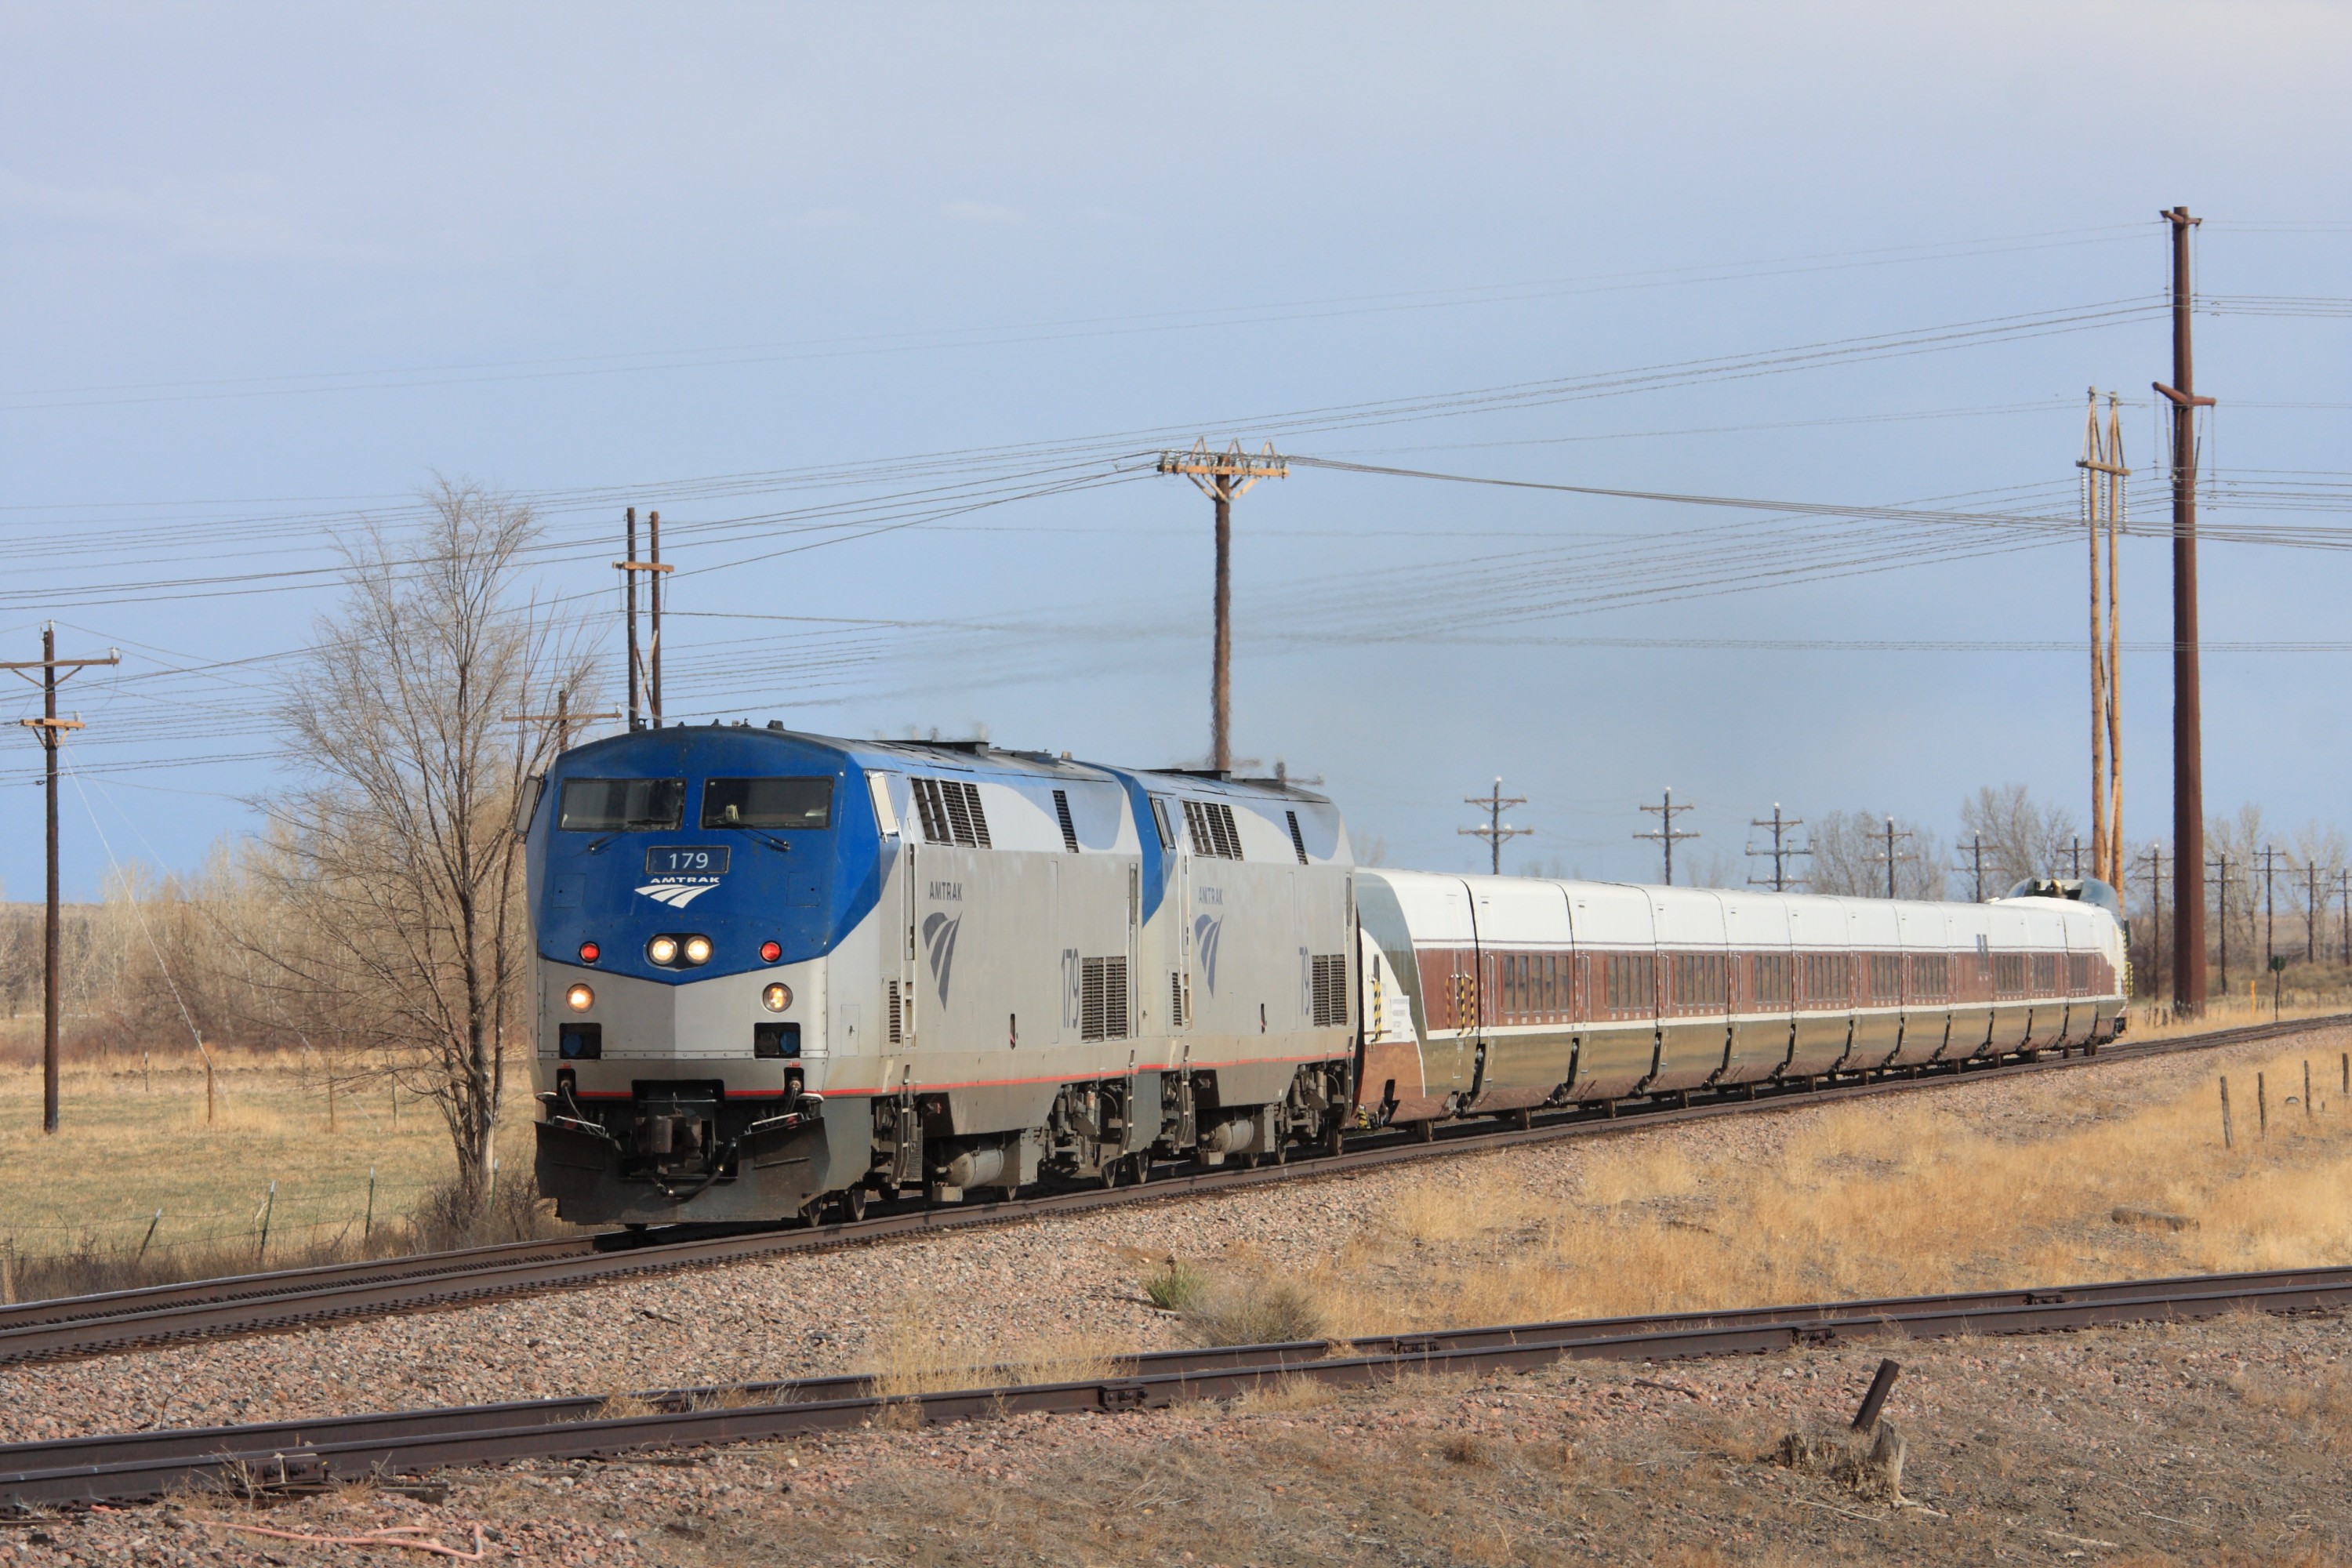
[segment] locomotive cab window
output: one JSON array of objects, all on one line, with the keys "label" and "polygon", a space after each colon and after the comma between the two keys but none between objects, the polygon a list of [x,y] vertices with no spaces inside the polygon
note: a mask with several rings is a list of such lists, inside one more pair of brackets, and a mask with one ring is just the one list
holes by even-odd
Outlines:
[{"label": "locomotive cab window", "polygon": [[711,778],[705,784],[700,825],[705,829],[734,827],[776,830],[813,830],[829,827],[834,779],[828,778],[767,777],[763,778]]},{"label": "locomotive cab window", "polygon": [[564,781],[561,793],[558,826],[563,830],[597,833],[677,829],[681,823],[686,782],[681,779],[614,779],[576,778]]}]

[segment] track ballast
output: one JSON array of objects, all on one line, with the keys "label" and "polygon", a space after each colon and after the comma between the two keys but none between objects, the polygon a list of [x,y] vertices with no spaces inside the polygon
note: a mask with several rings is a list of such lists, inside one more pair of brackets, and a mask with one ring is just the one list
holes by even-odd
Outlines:
[{"label": "track ballast", "polygon": [[1910,1069],[1789,1085],[1752,1086],[1612,1116],[1576,1108],[1532,1114],[1522,1127],[1478,1121],[1437,1128],[1428,1140],[1400,1132],[1365,1133],[1339,1153],[1295,1153],[1285,1163],[1239,1169],[1158,1166],[1144,1185],[1047,1193],[1010,1202],[898,1208],[859,1221],[778,1228],[616,1232],[223,1279],[0,1307],[0,1364],[74,1358],[396,1313],[454,1309],[497,1298],[585,1287],[621,1278],[875,1241],[1129,1203],[1227,1191],[1278,1181],[1340,1174],[1403,1162],[1573,1137],[1603,1136],[1677,1122],[2218,1048],[2352,1024],[2352,1014],[2248,1026],[2137,1045],[2114,1044],[2091,1052]]}]

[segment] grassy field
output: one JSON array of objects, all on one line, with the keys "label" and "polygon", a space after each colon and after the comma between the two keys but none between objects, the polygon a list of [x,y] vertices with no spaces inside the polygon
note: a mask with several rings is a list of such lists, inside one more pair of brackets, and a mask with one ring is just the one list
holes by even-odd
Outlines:
[{"label": "grassy field", "polygon": [[[1177,1259],[1140,1281],[1147,1293],[1186,1310],[1201,1337],[1218,1342],[1409,1330],[2345,1262],[2352,1258],[2352,1098],[2342,1091],[2341,1053],[2352,1038],[2338,1031],[2272,1057],[2257,1047],[2117,1080],[2096,1068],[2019,1085],[2000,1116],[1968,1089],[1823,1110],[1785,1135],[1645,1136],[1611,1141],[1581,1153],[1565,1189],[1531,1188],[1515,1152],[1444,1164],[1411,1184],[1388,1211],[1386,1233],[1360,1235],[1316,1268],[1287,1272],[1256,1268],[1246,1256]],[[2235,1147],[2223,1147],[2217,1077],[2228,1074],[2233,1105]],[[2267,1086],[2268,1133],[2257,1110],[2257,1072]],[[2313,1106],[2301,1104],[2305,1060],[2313,1074]]]},{"label": "grassy field", "polygon": [[[41,1132],[41,1072],[15,1059],[0,1067],[0,1238],[20,1293],[31,1293],[45,1261],[81,1256],[127,1262],[145,1250],[139,1277],[296,1262],[313,1253],[359,1250],[367,1231],[372,1172],[375,1236],[367,1249],[397,1238],[401,1222],[454,1173],[448,1135],[432,1103],[404,1096],[395,1121],[391,1094],[382,1082],[338,1086],[331,1128],[325,1075],[316,1058],[220,1052],[209,1121],[203,1067],[191,1050],[172,1048],[143,1068],[137,1055],[69,1064],[61,1079],[61,1131]],[[531,1138],[527,1065],[524,1078],[509,1080],[509,1118],[500,1138],[501,1184],[530,1182]],[[270,1227],[266,1256],[260,1233],[265,1215]]]}]

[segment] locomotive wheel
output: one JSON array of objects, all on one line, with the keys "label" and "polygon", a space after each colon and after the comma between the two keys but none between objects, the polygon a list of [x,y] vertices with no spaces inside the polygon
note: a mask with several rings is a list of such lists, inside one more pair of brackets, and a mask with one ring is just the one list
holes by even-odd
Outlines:
[{"label": "locomotive wheel", "polygon": [[1124,1159],[1114,1159],[1105,1162],[1101,1166],[1099,1176],[1102,1186],[1106,1189],[1114,1189],[1120,1184],[1127,1163]]},{"label": "locomotive wheel", "polygon": [[841,1200],[842,1212],[847,1220],[853,1223],[864,1220],[866,1212],[870,1193],[869,1189],[862,1184],[849,1188],[844,1194]]},{"label": "locomotive wheel", "polygon": [[1420,1142],[1427,1143],[1434,1142],[1435,1126],[1433,1121],[1423,1121],[1416,1124]]},{"label": "locomotive wheel", "polygon": [[1344,1130],[1342,1126],[1335,1122],[1325,1135],[1325,1152],[1334,1156],[1342,1152],[1344,1142]]},{"label": "locomotive wheel", "polygon": [[1131,1157],[1132,1173],[1135,1185],[1144,1185],[1150,1180],[1151,1171],[1150,1152],[1146,1151],[1138,1153]]}]

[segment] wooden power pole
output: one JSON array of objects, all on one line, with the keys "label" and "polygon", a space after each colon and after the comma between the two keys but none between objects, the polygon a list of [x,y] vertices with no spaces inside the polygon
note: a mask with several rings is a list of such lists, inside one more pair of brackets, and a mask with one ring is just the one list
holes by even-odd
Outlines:
[{"label": "wooden power pole", "polygon": [[60,916],[59,832],[58,756],[63,731],[84,728],[79,719],[60,719],[57,711],[57,691],[61,681],[85,667],[119,665],[120,651],[110,649],[107,657],[60,660],[56,656],[53,622],[43,627],[42,657],[39,660],[0,663],[0,668],[24,673],[38,668],[43,696],[43,717],[19,721],[37,734],[45,751],[46,820],[46,907],[44,969],[43,1130],[52,1134],[59,1130]]},{"label": "wooden power pole", "polygon": [[2191,1018],[2202,1013],[2207,996],[2203,885],[2206,862],[2201,784],[2201,711],[2195,510],[2198,459],[2195,410],[2216,401],[2194,394],[2191,320],[2190,237],[2197,222],[2182,205],[2159,215],[2169,223],[2173,251],[2173,384],[2153,383],[2154,389],[2173,405],[2171,453],[2173,560],[2175,931],[2174,1000],[2177,1013]]},{"label": "wooden power pole", "polygon": [[[625,513],[625,559],[612,564],[624,574],[626,625],[627,692],[626,710],[629,728],[632,732],[644,726],[640,700],[655,728],[662,726],[661,647],[662,575],[675,569],[660,562],[657,510],[648,514],[649,538],[648,559],[637,559],[635,508],[630,507]],[[641,573],[649,574],[647,594],[651,610],[650,649],[641,650],[638,635],[639,604],[636,576]]]},{"label": "wooden power pole", "polygon": [[1689,805],[1675,805],[1670,786],[1664,789],[1662,805],[1639,806],[1642,811],[1660,816],[1662,826],[1657,830],[1634,834],[1636,839],[1657,841],[1662,845],[1664,885],[1673,886],[1672,854],[1674,845],[1678,841],[1692,839],[1701,836],[1696,830],[1682,831],[1674,826],[1675,816],[1696,809]]},{"label": "wooden power pole", "polygon": [[1458,835],[1480,837],[1490,845],[1490,874],[1499,876],[1499,846],[1511,837],[1532,834],[1533,829],[1505,825],[1501,820],[1501,811],[1510,806],[1528,803],[1524,797],[1506,797],[1501,795],[1501,778],[1496,777],[1489,797],[1465,797],[1465,804],[1487,807],[1490,819],[1486,824],[1457,830]]},{"label": "wooden power pole", "polygon": [[1772,871],[1769,881],[1752,877],[1748,880],[1750,886],[1769,886],[1777,893],[1786,892],[1792,882],[1801,883],[1806,879],[1801,875],[1791,875],[1787,867],[1788,860],[1811,855],[1810,849],[1789,845],[1785,841],[1790,830],[1803,825],[1803,819],[1784,817],[1780,805],[1775,802],[1773,817],[1769,819],[1751,819],[1750,826],[1771,828],[1773,847],[1768,851],[1760,850],[1751,845],[1746,847],[1746,853],[1752,858],[1769,854],[1772,863]]},{"label": "wooden power pole", "polygon": [[2119,537],[2126,520],[2126,483],[2130,470],[2124,460],[2118,395],[2109,392],[2106,422],[2102,429],[2094,387],[2086,414],[2084,455],[2081,460],[2083,510],[2088,535],[2092,694],[2092,793],[2093,877],[2120,890],[2125,885],[2119,704]]},{"label": "wooden power pole", "polygon": [[1214,503],[1215,555],[1211,768],[1223,773],[1232,766],[1230,742],[1230,573],[1231,501],[1262,479],[1286,479],[1287,460],[1276,454],[1269,441],[1257,455],[1244,454],[1236,438],[1222,454],[1209,451],[1203,437],[1187,452],[1162,452],[1157,472],[1187,475]]}]

